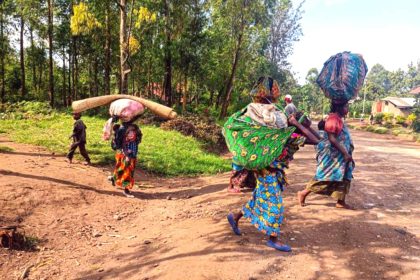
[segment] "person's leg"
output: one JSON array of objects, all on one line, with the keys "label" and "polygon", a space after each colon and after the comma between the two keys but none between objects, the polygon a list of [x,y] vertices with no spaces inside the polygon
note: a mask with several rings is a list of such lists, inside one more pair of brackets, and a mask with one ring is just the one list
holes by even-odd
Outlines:
[{"label": "person's leg", "polygon": [[278,241],[278,237],[276,236],[270,236],[268,241],[266,245],[277,250],[285,252],[289,252],[291,251],[291,247],[289,245],[281,243]]},{"label": "person's leg", "polygon": [[227,215],[227,219],[233,231],[236,235],[241,235],[241,233],[238,227],[238,224],[239,220],[243,215],[244,214],[240,211],[235,213],[230,213]]},{"label": "person's leg", "polygon": [[297,198],[299,203],[302,207],[306,206],[305,199],[306,201],[306,197],[313,191],[313,189],[320,183],[314,179],[311,179],[307,184],[304,190],[300,191],[297,192]]},{"label": "person's leg", "polygon": [[308,194],[309,195],[311,192],[311,190],[305,189],[301,191],[298,191],[297,194],[297,198],[300,205],[301,206],[303,207],[306,206],[305,200]]},{"label": "person's leg", "polygon": [[345,202],[346,195],[348,194],[350,188],[351,182],[350,180],[344,180],[340,182],[336,182],[336,184],[335,191],[331,194],[332,197],[337,199],[336,207],[338,208],[347,209],[353,209],[353,207],[349,205]]},{"label": "person's leg", "polygon": [[85,148],[86,143],[80,143],[79,146],[79,150],[81,154],[85,159],[88,164],[92,163],[90,161],[90,160],[89,156],[86,150],[86,146]]},{"label": "person's leg", "polygon": [[132,198],[135,196],[129,191],[133,188],[134,184],[134,174],[136,162],[136,158],[132,158],[127,161],[128,160],[124,159],[124,165],[125,165],[123,177],[124,177],[123,182],[124,189],[123,192],[126,197]]},{"label": "person's leg", "polygon": [[230,193],[241,193],[241,191],[240,189],[243,182],[246,178],[247,174],[247,170],[244,169],[239,171],[233,170],[232,170],[230,179],[227,191]]},{"label": "person's leg", "polygon": [[77,149],[78,145],[77,143],[72,143],[71,145],[68,153],[67,156],[66,156],[70,163],[72,163],[72,160],[74,156],[75,150]]}]

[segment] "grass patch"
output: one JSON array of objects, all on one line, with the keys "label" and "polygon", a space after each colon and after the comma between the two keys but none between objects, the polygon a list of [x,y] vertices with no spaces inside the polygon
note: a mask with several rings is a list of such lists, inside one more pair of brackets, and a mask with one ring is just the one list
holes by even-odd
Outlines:
[{"label": "grass patch", "polygon": [[399,129],[394,129],[391,131],[392,135],[397,136],[403,132]]},{"label": "grass patch", "polygon": [[[141,126],[143,134],[143,141],[140,145],[138,159],[140,168],[152,172],[168,176],[185,175],[212,174],[230,170],[230,162],[214,154],[206,153],[203,149],[203,144],[191,137],[184,136],[178,132],[172,131],[167,131],[151,126]],[[10,136],[13,141],[43,146],[58,154],[64,155],[68,150],[70,143],[69,137],[72,131],[73,123],[71,116],[62,114],[56,114],[42,119],[33,120],[29,119],[23,120],[4,120],[0,122],[0,130],[6,131]],[[102,128],[105,120],[101,118],[84,116],[83,119],[87,127],[87,149],[93,163],[99,164],[114,163],[114,151],[111,149],[109,141],[103,141],[101,137],[102,133]]]},{"label": "grass patch", "polygon": [[5,146],[0,146],[0,152],[13,152],[14,150],[15,149]]},{"label": "grass patch", "polygon": [[388,128],[384,127],[376,127],[374,130],[374,132],[380,134],[384,134],[388,133]]}]

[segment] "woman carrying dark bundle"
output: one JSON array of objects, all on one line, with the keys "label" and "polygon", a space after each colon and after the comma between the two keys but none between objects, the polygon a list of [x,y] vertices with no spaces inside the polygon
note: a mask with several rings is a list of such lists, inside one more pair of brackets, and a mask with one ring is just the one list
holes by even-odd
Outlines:
[{"label": "woman carrying dark bundle", "polygon": [[114,124],[113,131],[114,129],[114,137],[111,144],[113,150],[117,150],[115,156],[116,162],[112,177],[110,179],[115,186],[115,183],[118,187],[123,188],[124,195],[128,197],[134,197],[130,191],[134,185],[134,175],[138,151],[138,146],[142,139],[142,134],[140,128],[133,122],[137,119],[135,118],[128,122],[123,122],[122,125]]},{"label": "woman carrying dark bundle", "polygon": [[301,206],[305,206],[305,199],[311,192],[330,196],[337,200],[336,208],[350,208],[345,201],[346,196],[349,192],[354,166],[352,155],[354,148],[350,132],[343,119],[348,112],[348,102],[344,103],[332,103],[331,108],[331,112],[325,122],[324,131],[320,131],[321,136],[321,140],[317,147],[317,168],[315,176],[307,185],[303,191],[298,192],[298,200]]},{"label": "woman carrying dark bundle", "polygon": [[[238,227],[238,222],[243,216],[249,219],[254,226],[269,237],[267,245],[277,250],[289,252],[292,248],[278,242],[284,209],[282,195],[283,188],[287,183],[285,171],[294,154],[305,141],[304,135],[312,142],[317,143],[317,138],[306,128],[297,121],[293,115],[287,119],[284,114],[273,105],[279,98],[280,92],[277,82],[269,77],[261,77],[251,92],[252,102],[246,109],[235,114],[228,120],[224,127],[224,134],[229,148],[233,155],[233,162],[253,173],[256,179],[256,185],[251,198],[241,210],[235,213],[229,213],[227,218],[235,234],[240,236],[241,232]],[[295,128],[288,127],[288,122],[301,130],[302,134],[293,133]]]}]

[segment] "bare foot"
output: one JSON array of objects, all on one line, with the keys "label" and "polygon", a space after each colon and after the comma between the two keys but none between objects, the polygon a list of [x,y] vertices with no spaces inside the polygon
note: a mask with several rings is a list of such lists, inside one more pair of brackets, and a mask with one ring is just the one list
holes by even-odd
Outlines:
[{"label": "bare foot", "polygon": [[344,209],[353,210],[355,209],[351,206],[347,204],[343,201],[339,201],[337,202],[335,207],[337,208]]},{"label": "bare foot", "polygon": [[228,193],[239,194],[241,193],[240,189],[238,189],[234,187],[228,187],[227,190]]},{"label": "bare foot", "polygon": [[306,196],[304,194],[303,195],[301,191],[298,191],[297,194],[297,198],[300,205],[302,207],[306,206],[305,200]]}]

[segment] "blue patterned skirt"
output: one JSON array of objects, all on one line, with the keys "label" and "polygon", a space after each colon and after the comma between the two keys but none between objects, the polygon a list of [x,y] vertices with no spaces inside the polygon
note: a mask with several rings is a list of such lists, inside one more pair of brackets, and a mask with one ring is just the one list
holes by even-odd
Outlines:
[{"label": "blue patterned skirt", "polygon": [[242,209],[245,218],[248,218],[255,227],[260,231],[269,236],[278,236],[280,233],[280,226],[283,220],[283,215],[284,209],[282,196],[281,196],[285,182],[284,173],[279,170],[265,169],[257,172],[257,184],[252,197]]}]

